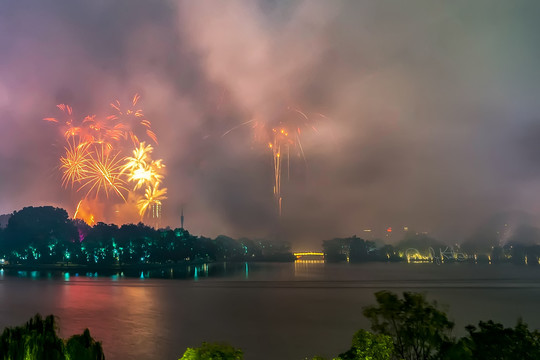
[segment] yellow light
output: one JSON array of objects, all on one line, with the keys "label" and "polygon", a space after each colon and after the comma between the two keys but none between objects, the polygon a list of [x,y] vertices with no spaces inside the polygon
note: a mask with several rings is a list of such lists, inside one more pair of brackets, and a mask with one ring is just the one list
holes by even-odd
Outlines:
[{"label": "yellow light", "polygon": [[297,252],[293,253],[293,255],[298,257],[299,256],[324,256],[324,253],[322,252]]}]

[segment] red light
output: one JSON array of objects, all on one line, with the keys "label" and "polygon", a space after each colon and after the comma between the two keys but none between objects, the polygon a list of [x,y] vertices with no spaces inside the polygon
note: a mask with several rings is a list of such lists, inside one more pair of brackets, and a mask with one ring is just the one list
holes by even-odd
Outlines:
[{"label": "red light", "polygon": [[392,228],[390,227],[388,227],[386,231],[390,233],[391,231],[392,233]]}]

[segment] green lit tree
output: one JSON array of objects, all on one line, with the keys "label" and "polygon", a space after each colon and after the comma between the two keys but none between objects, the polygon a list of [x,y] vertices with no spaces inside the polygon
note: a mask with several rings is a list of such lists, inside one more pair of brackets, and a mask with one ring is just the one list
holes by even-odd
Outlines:
[{"label": "green lit tree", "polygon": [[7,257],[11,261],[16,263],[22,260],[29,262],[52,263],[65,260],[64,258],[66,250],[73,250],[73,246],[78,243],[79,239],[77,229],[68,217],[67,212],[63,209],[47,206],[41,207],[26,207],[19,211],[14,212],[10,218],[5,233],[5,238],[2,245],[2,251]]},{"label": "green lit tree", "polygon": [[351,349],[344,353],[339,355],[338,360],[390,360],[392,357],[394,348],[392,339],[390,336],[382,334],[374,334],[365,330],[358,330],[353,337]]},{"label": "green lit tree", "polygon": [[237,349],[228,344],[224,343],[209,343],[203,342],[201,346],[197,348],[188,348],[180,359],[181,360],[243,360],[243,352],[239,349]]},{"label": "green lit tree", "polygon": [[62,339],[57,336],[57,325],[55,317],[51,315],[44,318],[37,314],[23,326],[5,329],[0,337],[0,359],[5,360],[22,360],[31,359],[54,360],[64,360],[64,344]]},{"label": "green lit tree", "polygon": [[105,359],[102,347],[101,342],[97,342],[91,337],[88,329],[85,329],[82,335],[74,335],[67,340],[65,348],[66,348],[66,360],[103,360]]},{"label": "green lit tree", "polygon": [[39,314],[37,314],[23,326],[11,327],[6,327],[0,336],[0,360],[70,360],[104,360],[103,352],[100,343],[93,340],[87,328],[82,335],[72,336],[66,343],[58,336],[57,332],[58,328],[56,319],[52,314],[44,318]]}]

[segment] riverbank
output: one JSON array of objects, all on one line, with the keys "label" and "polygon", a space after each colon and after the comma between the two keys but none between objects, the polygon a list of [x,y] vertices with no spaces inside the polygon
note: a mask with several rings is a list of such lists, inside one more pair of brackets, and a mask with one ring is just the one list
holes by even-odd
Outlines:
[{"label": "riverbank", "polygon": [[268,257],[247,261],[208,261],[202,260],[179,262],[157,263],[121,264],[83,264],[67,263],[45,264],[6,264],[0,265],[0,268],[7,270],[32,271],[77,271],[81,272],[90,271],[98,271],[117,272],[138,270],[138,271],[161,270],[173,268],[192,267],[213,264],[221,264],[226,263],[230,264],[280,263],[292,263],[297,259],[293,255],[285,254],[288,256],[274,257]]}]

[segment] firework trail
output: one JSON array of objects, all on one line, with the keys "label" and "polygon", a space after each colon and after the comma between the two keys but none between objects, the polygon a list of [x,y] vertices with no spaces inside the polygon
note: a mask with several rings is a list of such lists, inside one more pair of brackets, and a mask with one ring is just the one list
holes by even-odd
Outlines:
[{"label": "firework trail", "polygon": [[81,199],[78,203],[76,209],[76,210],[73,216],[73,219],[80,219],[87,223],[87,224],[91,226],[95,225],[95,218],[92,209],[87,200],[88,199]]},{"label": "firework trail", "polygon": [[[127,203],[126,198],[131,194],[139,198],[137,209],[143,219],[148,207],[155,203],[161,205],[161,201],[166,199],[167,188],[159,188],[164,178],[165,165],[162,159],[153,160],[151,156],[154,148],[140,139],[145,135],[157,145],[157,135],[152,131],[150,121],[146,119],[142,110],[137,108],[140,97],[137,93],[131,101],[132,108],[123,109],[118,99],[110,105],[114,112],[101,118],[95,115],[87,115],[81,120],[75,117],[71,106],[62,103],[56,106],[63,113],[61,118],[44,118],[44,120],[58,125],[67,144],[64,147],[65,153],[61,156],[59,169],[62,173],[62,186],[66,188],[71,187],[84,194],[84,198],[78,202],[74,217],[81,216],[89,225],[93,225],[95,216],[94,212],[103,203],[119,199]],[[124,156],[133,145],[132,156]],[[128,189],[128,183],[135,183],[132,189]],[[141,191],[145,190],[144,194],[138,195],[136,191]],[[92,202],[87,200],[93,196]]]},{"label": "firework trail", "polygon": [[[271,151],[273,160],[273,167],[274,181],[273,192],[279,217],[282,213],[282,194],[281,189],[283,162],[283,157],[286,156],[287,174],[287,178],[289,177],[290,161],[290,155],[291,149],[297,148],[299,153],[305,164],[307,166],[306,158],[303,149],[301,139],[301,133],[303,129],[311,128],[316,131],[314,119],[298,108],[288,107],[287,110],[278,121],[271,121],[256,119],[252,119],[233,127],[222,134],[222,137],[243,126],[251,125],[254,135],[255,140],[267,145]],[[327,118],[321,114],[316,114],[322,117]]]}]

